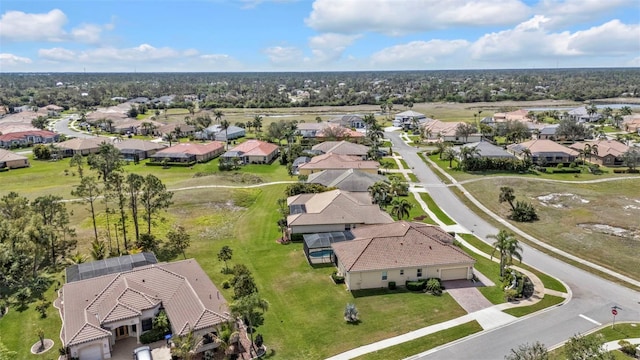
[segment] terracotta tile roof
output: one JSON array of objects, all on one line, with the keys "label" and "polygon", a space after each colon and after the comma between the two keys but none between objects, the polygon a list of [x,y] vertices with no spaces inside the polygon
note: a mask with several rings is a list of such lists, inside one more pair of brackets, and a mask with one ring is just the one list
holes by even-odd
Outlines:
[{"label": "terracotta tile roof", "polygon": [[431,137],[434,138],[439,134],[442,136],[455,136],[456,128],[459,124],[463,124],[465,122],[445,122],[438,120],[434,120],[427,122],[425,126],[425,130],[431,130]]},{"label": "terracotta tile roof", "polygon": [[287,205],[304,205],[305,212],[289,215],[287,219],[288,226],[309,225],[348,224],[377,224],[394,222],[390,215],[380,209],[379,206],[371,203],[371,199],[368,193],[355,193],[339,190],[334,190],[316,194],[301,194],[287,198]]},{"label": "terracotta tile roof", "polygon": [[0,162],[12,161],[19,160],[25,160],[28,158],[10,151],[4,149],[0,149]]},{"label": "terracotta tile roof", "polygon": [[344,155],[349,155],[366,156],[369,150],[369,147],[360,144],[356,144],[346,141],[327,141],[313,146],[311,150],[319,150],[327,154],[331,153],[335,154]]},{"label": "terracotta tile roof", "polygon": [[334,154],[329,154],[317,155],[311,159],[311,161],[300,166],[299,169],[323,170],[328,169],[372,169],[377,170],[379,167],[379,163],[375,161],[362,160],[362,157],[344,155]]},{"label": "terracotta tile roof", "polygon": [[166,145],[150,141],[143,140],[137,139],[127,139],[120,141],[114,140],[113,145],[120,150],[141,150],[143,151],[158,150],[166,148]]},{"label": "terracotta tile roof", "polygon": [[612,155],[616,157],[621,157],[625,152],[629,150],[629,146],[615,140],[595,140],[597,141],[582,142],[578,142],[571,145],[569,147],[575,150],[583,150],[586,145],[597,146],[597,157],[603,157],[608,155]]},{"label": "terracotta tile roof", "polygon": [[28,136],[38,136],[46,139],[49,138],[53,138],[58,135],[54,132],[43,130],[27,130],[29,131],[24,131],[8,133],[0,135],[0,141],[6,141],[17,140],[22,139]]},{"label": "terracotta tile roof", "polygon": [[308,175],[307,183],[316,183],[324,185],[328,187],[334,187],[343,190],[354,192],[366,192],[370,186],[377,182],[387,180],[384,176],[365,172],[353,169],[348,169],[344,170],[325,170]]},{"label": "terracotta tile roof", "polygon": [[359,132],[351,129],[351,128],[344,127],[337,124],[329,123],[321,123],[325,125],[322,129],[317,132],[316,137],[320,138],[324,137],[324,131],[327,127],[336,128],[341,128],[343,133],[343,137],[358,138],[362,138],[366,135],[362,132]]},{"label": "terracotta tile roof", "polygon": [[214,152],[219,151],[224,148],[224,142],[215,141],[206,144],[194,143],[182,143],[176,144],[168,148],[165,148],[157,152],[156,154],[161,154],[168,153],[166,154],[182,153],[194,155],[205,155]]},{"label": "terracotta tile roof", "polygon": [[453,238],[439,227],[427,224],[401,221],[390,224],[376,225],[357,228],[352,230],[355,240],[331,244],[333,250],[339,260],[345,267],[347,271],[365,271],[424,266],[466,264],[471,265],[476,261],[460,249],[452,245]]},{"label": "terracotta tile roof", "polygon": [[162,302],[172,325],[174,334],[179,335],[188,332],[190,328],[195,330],[214,326],[228,320],[226,304],[225,300],[195,260],[190,259],[171,263],[156,264],[136,268],[130,271],[77,281],[65,284],[61,291],[61,298],[56,302],[62,305],[63,328],[61,336],[66,346],[82,343],[112,335],[99,327],[119,320],[138,317],[144,310],[153,308]]},{"label": "terracotta tile roof", "polygon": [[279,148],[277,145],[270,143],[258,140],[251,139],[240,144],[236,146],[229,150],[231,152],[241,152],[245,156],[268,156],[277,151]]}]

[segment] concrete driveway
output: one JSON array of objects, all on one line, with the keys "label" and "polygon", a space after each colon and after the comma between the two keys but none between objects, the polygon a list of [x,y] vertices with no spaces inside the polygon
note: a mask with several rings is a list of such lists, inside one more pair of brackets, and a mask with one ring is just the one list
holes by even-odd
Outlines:
[{"label": "concrete driveway", "polygon": [[[140,346],[145,346],[142,344],[137,344],[136,339],[137,338],[131,337],[126,339],[117,341],[113,347],[111,360],[133,360],[133,350]],[[152,350],[152,356],[154,360],[171,360],[170,350],[167,346],[165,341],[163,340],[149,344],[148,344]]]}]

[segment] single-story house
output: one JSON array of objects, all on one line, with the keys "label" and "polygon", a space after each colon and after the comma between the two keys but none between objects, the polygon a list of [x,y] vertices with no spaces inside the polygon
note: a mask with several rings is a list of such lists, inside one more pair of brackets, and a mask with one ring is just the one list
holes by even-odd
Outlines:
[{"label": "single-story house", "polygon": [[322,122],[318,123],[304,122],[306,123],[297,123],[297,133],[304,138],[315,138],[317,133],[327,126],[327,124]]},{"label": "single-story house", "polygon": [[9,133],[7,133],[0,135],[0,148],[11,148],[23,146],[28,146],[36,144],[47,144],[57,142],[59,139],[59,134],[46,130],[30,130],[28,131],[24,131]]},{"label": "single-story house", "polygon": [[591,154],[586,156],[587,161],[601,165],[608,166],[620,166],[624,165],[623,154],[629,150],[629,146],[615,140],[603,140],[599,140],[584,142],[578,142],[570,145],[569,147],[579,152],[584,151],[588,146]]},{"label": "single-story house", "polygon": [[65,157],[70,157],[76,154],[79,154],[85,156],[93,153],[97,153],[100,147],[104,143],[108,143],[110,139],[103,137],[92,137],[88,138],[76,138],[65,141],[58,144],[57,147],[61,149]]},{"label": "single-story house", "polygon": [[470,143],[455,147],[454,150],[458,154],[460,154],[460,148],[473,148],[477,150],[479,154],[475,154],[474,157],[487,158],[509,158],[516,159],[516,156],[501,147],[485,141],[480,141],[482,142]]},{"label": "single-story house", "polygon": [[466,138],[456,135],[456,130],[459,124],[463,124],[465,122],[445,122],[438,120],[433,120],[426,123],[423,128],[427,141],[436,141],[449,142],[458,144],[463,143],[471,143],[480,142],[482,139],[482,135],[478,133],[472,134]]},{"label": "single-story house", "polygon": [[251,139],[234,147],[222,155],[222,161],[232,161],[232,159],[239,159],[241,163],[246,164],[254,163],[257,164],[267,164],[272,162],[279,154],[279,147],[275,144],[253,139]]},{"label": "single-story house", "polygon": [[569,117],[569,118],[581,123],[584,122],[594,122],[598,121],[602,118],[602,114],[596,113],[590,115],[587,110],[586,106],[582,106],[584,107],[579,107],[571,110],[567,112]]},{"label": "single-story house", "polygon": [[141,127],[142,121],[136,119],[128,118],[119,119],[114,121],[110,128],[110,132],[118,134],[139,134],[139,128]]},{"label": "single-story house", "polygon": [[334,253],[338,274],[345,277],[345,284],[349,290],[355,290],[377,288],[387,288],[390,281],[402,286],[407,281],[413,281],[431,278],[446,280],[472,279],[475,260],[453,244],[454,237],[437,226],[413,222],[399,221],[394,223],[361,227],[351,230],[356,239],[331,244]]},{"label": "single-story house", "polygon": [[307,156],[300,156],[295,159],[292,163],[291,168],[292,166],[292,174],[296,175],[299,174],[298,169],[300,166],[311,161],[312,158]]},{"label": "single-story house", "polygon": [[172,133],[178,133],[180,137],[186,137],[194,135],[195,131],[195,127],[184,123],[176,123],[174,124],[170,124],[159,127],[158,133],[164,135]]},{"label": "single-story house", "polygon": [[[181,261],[147,265],[124,271],[72,282],[64,284],[54,305],[59,309],[63,324],[60,335],[64,348],[68,348],[72,357],[82,360],[95,360],[110,359],[112,352],[122,340],[133,338],[140,344],[140,334],[152,329],[153,320],[162,308],[169,319],[172,336],[182,336],[192,331],[198,340],[206,338],[212,333],[217,333],[219,326],[230,319],[225,299],[200,266],[193,258]],[[211,344],[207,347],[195,348],[197,353],[216,346]]]},{"label": "single-story house", "polygon": [[4,149],[0,149],[0,169],[8,168],[9,169],[29,167],[29,162],[27,157],[20,155],[10,151]]},{"label": "single-story house", "polygon": [[339,125],[346,128],[357,129],[365,129],[365,124],[362,115],[343,115],[329,120],[330,123]]},{"label": "single-story house", "polygon": [[187,163],[195,161],[203,163],[215,158],[224,152],[224,143],[216,141],[207,144],[193,143],[179,143],[167,148],[165,148],[156,152],[150,156],[153,162],[161,162],[166,159],[168,162]]},{"label": "single-story house", "polygon": [[121,155],[125,160],[136,161],[142,160],[147,158],[154,154],[158,151],[166,148],[166,145],[154,142],[136,139],[125,139],[121,141],[114,141],[113,143],[116,148],[120,150]]},{"label": "single-story house", "polygon": [[537,139],[517,144],[510,144],[506,149],[522,159],[524,149],[529,149],[532,162],[537,165],[547,165],[568,164],[575,161],[579,154],[576,150],[569,148],[550,140]]},{"label": "single-story house", "polygon": [[317,144],[312,147],[312,150],[316,151],[320,151],[325,154],[329,154],[330,153],[334,154],[354,156],[358,156],[364,159],[367,155],[369,151],[369,147],[360,144],[356,144],[348,141],[342,140],[344,141],[327,141]]},{"label": "single-story house", "polygon": [[409,110],[396,114],[392,122],[393,126],[405,128],[406,130],[415,128],[414,119],[418,120],[418,128],[427,122],[428,122],[428,118],[424,114],[411,110]]},{"label": "single-story house", "polygon": [[48,116],[59,116],[60,112],[64,111],[64,108],[60,106],[53,104],[51,104],[44,107],[43,110],[46,111]]},{"label": "single-story house", "polygon": [[365,137],[365,133],[355,130],[334,124],[330,123],[323,123],[327,126],[325,126],[315,134],[315,138],[319,141],[334,140],[338,141],[348,139],[355,142],[359,142],[363,141]]},{"label": "single-story house", "polygon": [[217,124],[209,126],[201,131],[195,133],[194,137],[197,139],[214,139],[218,141],[223,141],[237,139],[245,136],[247,131],[243,128],[236,126],[229,126],[225,133],[221,126]]},{"label": "single-story house", "polygon": [[287,217],[287,225],[291,234],[298,234],[341,231],[350,230],[362,225],[388,223],[393,222],[391,216],[380,209],[378,205],[372,203],[370,194],[362,192],[358,193],[339,190],[333,190],[314,194],[300,194],[286,198],[290,213]]},{"label": "single-story house", "polygon": [[556,133],[557,129],[559,126],[559,124],[551,124],[553,125],[548,125],[543,127],[538,130],[537,139],[552,140],[556,140]]},{"label": "single-story house", "polygon": [[364,160],[360,157],[356,156],[341,155],[329,153],[313,157],[310,162],[304,164],[298,167],[298,171],[300,175],[308,175],[325,170],[336,170],[355,169],[374,174],[376,174],[380,165],[377,161]]},{"label": "single-story house", "polygon": [[630,115],[627,115],[623,117],[623,121],[621,127],[626,131],[630,132],[634,132],[640,134],[640,114],[634,114]]},{"label": "single-story house", "polygon": [[378,182],[387,180],[384,176],[370,173],[354,169],[348,169],[344,170],[325,170],[308,175],[307,183],[314,183],[323,185],[331,188],[335,188],[346,191],[355,192],[368,192],[369,187]]}]

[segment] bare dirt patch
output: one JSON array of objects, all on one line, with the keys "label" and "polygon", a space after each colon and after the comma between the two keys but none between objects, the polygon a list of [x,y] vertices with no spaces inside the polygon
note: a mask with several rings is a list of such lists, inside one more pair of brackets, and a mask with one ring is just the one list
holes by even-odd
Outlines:
[{"label": "bare dirt patch", "polygon": [[577,224],[578,227],[586,230],[592,232],[600,233],[625,238],[640,240],[640,231],[636,231],[619,227],[609,225],[605,224],[599,224],[588,223],[584,224]]},{"label": "bare dirt patch", "polygon": [[581,204],[588,204],[590,201],[574,194],[570,193],[552,193],[550,194],[537,196],[537,200],[544,206],[550,206],[556,208],[565,208]]}]

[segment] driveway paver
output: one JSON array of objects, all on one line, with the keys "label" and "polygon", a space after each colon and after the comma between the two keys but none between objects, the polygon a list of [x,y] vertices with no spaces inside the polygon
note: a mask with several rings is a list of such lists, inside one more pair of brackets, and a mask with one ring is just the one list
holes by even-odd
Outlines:
[{"label": "driveway paver", "polygon": [[460,288],[448,289],[445,291],[450,294],[459,305],[469,313],[477,311],[493,306],[479,291],[476,287],[464,287]]}]

